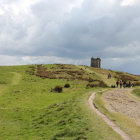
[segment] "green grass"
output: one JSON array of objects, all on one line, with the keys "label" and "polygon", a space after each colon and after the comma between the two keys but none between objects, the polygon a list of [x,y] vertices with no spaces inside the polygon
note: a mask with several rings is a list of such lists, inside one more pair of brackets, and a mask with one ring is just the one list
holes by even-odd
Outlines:
[{"label": "green grass", "polygon": [[[12,67],[1,67],[0,71],[2,76],[0,78],[1,81],[5,81],[1,85],[0,93],[1,91],[0,100],[0,139],[9,139],[13,140],[18,139],[24,139],[22,140],[29,139],[60,139],[58,138],[65,139],[72,139],[88,137],[89,132],[87,135],[85,129],[89,130],[88,124],[84,119],[83,114],[77,113],[79,109],[76,105],[75,99],[79,97],[82,94],[88,91],[85,86],[80,84],[84,82],[75,82],[58,79],[43,79],[34,75],[30,75],[25,72],[29,66],[14,66]],[[68,82],[72,86],[68,89],[64,89],[63,93],[59,93],[51,92],[51,88],[53,88],[57,85],[63,86]]]},{"label": "green grass", "polygon": [[[89,67],[79,66],[77,67],[81,68],[87,72],[94,74],[97,79],[102,79],[107,85],[107,86],[111,87],[109,86],[114,85],[116,84],[116,80],[118,80],[114,77],[115,73],[113,71],[107,70],[97,68]],[[109,73],[112,75],[112,78],[110,79],[107,78]]]},{"label": "green grass", "polygon": [[138,97],[140,97],[140,88],[135,88],[137,89],[134,89],[132,93]]},{"label": "green grass", "polygon": [[[93,91],[97,91],[101,88],[86,88],[88,81],[84,80],[80,80],[81,77],[86,78],[92,77],[94,79],[98,80],[102,80],[98,73],[92,69],[92,73],[88,67],[83,67],[85,68],[83,75],[75,75],[76,78],[74,80],[70,79],[54,79],[42,78],[35,75],[32,75],[26,72],[31,69],[31,65],[27,65],[25,66],[8,66],[0,67],[0,140],[61,140],[87,140],[121,140],[120,136],[113,131],[108,125],[89,108],[87,101],[89,97]],[[42,65],[50,71],[53,72],[60,70],[66,70],[82,72],[81,68],[73,65]],[[66,83],[70,83],[70,88],[64,88],[62,93],[51,92],[51,89],[58,85],[63,87]],[[71,76],[64,72],[58,75],[61,76],[67,76],[67,78],[71,78]],[[35,74],[37,71],[37,67],[35,64]],[[103,81],[107,80],[104,77]]]}]

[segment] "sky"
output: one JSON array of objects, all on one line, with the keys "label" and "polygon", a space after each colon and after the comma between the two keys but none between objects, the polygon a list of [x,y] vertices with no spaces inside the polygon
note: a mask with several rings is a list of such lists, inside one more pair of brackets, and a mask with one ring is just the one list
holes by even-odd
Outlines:
[{"label": "sky", "polygon": [[81,65],[90,65],[90,57],[100,57],[102,60],[102,68],[123,71],[140,75],[140,0],[58,0],[0,0],[0,65],[14,65],[37,64],[50,64],[59,63]]}]

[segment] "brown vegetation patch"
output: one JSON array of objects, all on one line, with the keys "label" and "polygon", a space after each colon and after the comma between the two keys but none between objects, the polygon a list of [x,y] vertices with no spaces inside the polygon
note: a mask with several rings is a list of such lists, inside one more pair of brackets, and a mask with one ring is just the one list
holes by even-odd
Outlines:
[{"label": "brown vegetation patch", "polygon": [[[44,78],[55,79],[59,79],[74,80],[80,80],[90,82],[99,81],[99,80],[91,78],[89,74],[88,77],[86,73],[84,73],[86,72],[79,69],[79,70],[60,69],[52,70],[48,70],[41,65],[38,65],[37,67],[37,71],[36,76],[42,77]],[[60,65],[60,67],[58,64],[59,68],[62,68],[62,66],[63,66],[64,69],[64,67],[63,65]],[[66,67],[66,65],[65,68],[69,68],[70,67]]]},{"label": "brown vegetation patch", "polygon": [[30,68],[29,66],[30,70],[25,71],[31,75],[35,75],[35,71],[36,67],[34,66],[30,66]]},{"label": "brown vegetation patch", "polygon": [[133,76],[124,74],[118,74],[117,72],[118,76],[116,76],[117,78],[122,80],[125,81],[138,81],[138,79]]},{"label": "brown vegetation patch", "polygon": [[135,86],[140,86],[140,81],[134,81],[133,84]]},{"label": "brown vegetation patch", "polygon": [[91,87],[89,88],[98,87],[107,87],[107,85],[102,81],[101,81],[97,83],[89,83],[85,86],[88,88]]},{"label": "brown vegetation patch", "polygon": [[71,65],[59,64],[57,64],[60,69],[72,69],[71,66]]},{"label": "brown vegetation patch", "polygon": [[37,67],[33,66],[29,66],[30,70],[28,70],[29,75],[30,74],[34,74],[39,77],[53,79],[64,79],[68,81],[73,80],[84,81],[88,82],[87,87],[107,87],[107,85],[102,81],[93,77],[95,76],[91,73],[88,73],[85,71],[74,67],[73,69],[69,67],[73,67],[71,65],[65,66],[66,65],[57,64],[57,67],[53,68],[55,69],[50,68],[50,69],[45,67],[42,65],[37,65]]}]

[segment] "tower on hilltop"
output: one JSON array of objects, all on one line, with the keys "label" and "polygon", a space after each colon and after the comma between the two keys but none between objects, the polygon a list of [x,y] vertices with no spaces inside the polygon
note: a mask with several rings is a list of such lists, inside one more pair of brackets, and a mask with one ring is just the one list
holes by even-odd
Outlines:
[{"label": "tower on hilltop", "polygon": [[101,66],[101,59],[99,58],[93,58],[92,56],[91,61],[91,67],[93,67],[100,68]]}]

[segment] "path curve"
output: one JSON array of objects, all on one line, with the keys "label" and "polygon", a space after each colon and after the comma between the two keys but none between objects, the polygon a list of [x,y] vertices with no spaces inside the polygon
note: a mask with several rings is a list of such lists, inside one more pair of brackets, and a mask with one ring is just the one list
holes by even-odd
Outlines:
[{"label": "path curve", "polygon": [[93,111],[95,111],[99,117],[100,116],[115,132],[116,132],[125,140],[133,140],[130,136],[120,129],[121,128],[112,121],[106,117],[103,113],[99,112],[99,111],[96,107],[93,102],[96,95],[95,91],[94,94],[93,92],[88,101],[89,105]]}]

